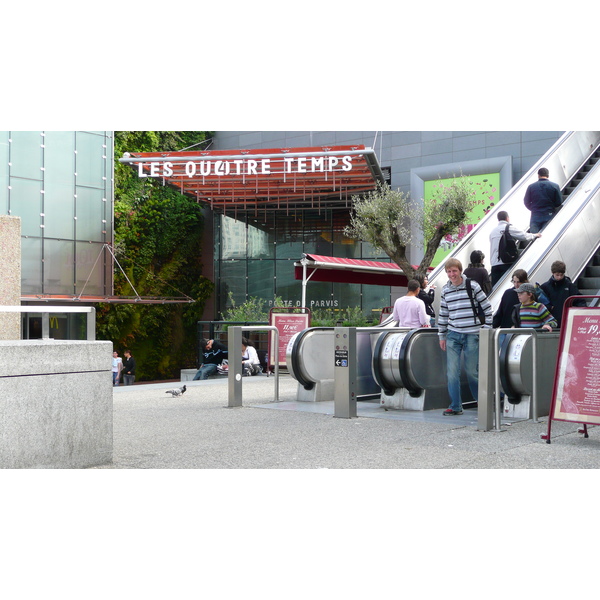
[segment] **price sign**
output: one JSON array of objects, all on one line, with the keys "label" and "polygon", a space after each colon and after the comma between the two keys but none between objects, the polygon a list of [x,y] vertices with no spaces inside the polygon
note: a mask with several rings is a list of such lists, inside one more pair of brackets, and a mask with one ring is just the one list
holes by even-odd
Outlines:
[{"label": "price sign", "polygon": [[553,402],[552,418],[556,420],[572,421],[589,424],[600,424],[600,309],[585,309],[571,308],[567,313],[566,326],[563,319],[564,335],[559,353],[559,358]]}]

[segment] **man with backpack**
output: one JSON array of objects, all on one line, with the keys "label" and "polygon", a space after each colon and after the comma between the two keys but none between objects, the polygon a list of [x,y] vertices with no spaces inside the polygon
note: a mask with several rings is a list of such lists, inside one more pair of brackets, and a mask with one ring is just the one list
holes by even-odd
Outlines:
[{"label": "man with backpack", "polygon": [[491,282],[493,288],[505,273],[509,270],[516,260],[517,256],[511,257],[504,255],[501,249],[501,240],[507,233],[515,240],[523,242],[530,242],[537,238],[541,237],[541,233],[529,233],[518,229],[509,223],[509,214],[505,211],[499,211],[497,216],[498,220],[498,224],[489,235],[491,252],[490,258],[491,270]]},{"label": "man with backpack", "polygon": [[438,322],[438,336],[441,350],[446,352],[448,389],[451,405],[443,413],[444,417],[463,414],[461,394],[461,355],[463,356],[468,385],[474,400],[478,400],[479,334],[481,327],[491,328],[492,322],[492,309],[489,300],[477,282],[469,279],[462,274],[462,263],[457,259],[451,258],[446,261],[444,267],[449,280],[442,290]]}]

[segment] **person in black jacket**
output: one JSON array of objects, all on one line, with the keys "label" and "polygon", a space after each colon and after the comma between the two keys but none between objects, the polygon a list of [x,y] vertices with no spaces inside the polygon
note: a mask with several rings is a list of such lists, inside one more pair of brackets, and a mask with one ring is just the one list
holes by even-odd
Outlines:
[{"label": "person in black jacket", "polygon": [[516,290],[523,283],[528,283],[528,275],[526,271],[522,269],[516,269],[512,275],[512,281],[513,287],[508,289],[504,292],[497,310],[493,317],[492,328],[509,328],[513,326],[511,315],[516,304],[519,304],[519,299]]},{"label": "person in black jacket", "polygon": [[228,358],[228,351],[225,345],[212,339],[202,339],[200,342],[203,358],[203,363],[192,380],[206,380],[209,376],[213,375],[217,372],[217,368],[224,360]]},{"label": "person in black jacket", "polygon": [[[551,268],[552,275],[549,280],[544,283],[540,286],[548,298],[551,303],[547,307],[557,322],[560,329],[561,323],[564,304],[568,297],[573,296],[581,295],[581,293],[569,277],[565,276],[566,270],[565,262],[557,260],[552,263]],[[573,306],[586,306],[586,301],[582,299],[573,302]]]},{"label": "person in black jacket", "polygon": [[472,252],[471,251],[469,267],[463,271],[463,274],[469,278],[477,282],[488,297],[492,290],[492,286],[489,274],[483,263],[485,256],[483,252],[479,250],[476,250]]},{"label": "person in black jacket", "polygon": [[132,355],[130,350],[126,349],[124,352],[125,361],[124,359],[123,364],[122,370],[123,376],[123,381],[124,385],[132,385],[135,380],[136,362]]},{"label": "person in black jacket", "polygon": [[433,304],[435,296],[435,286],[429,286],[428,280],[427,276],[415,275],[415,279],[420,283],[420,290],[417,297],[424,302],[427,316],[430,318],[430,323],[431,327],[435,327],[435,311],[433,307]]},{"label": "person in black jacket", "polygon": [[563,201],[560,189],[558,185],[548,179],[549,175],[549,169],[541,167],[538,171],[538,181],[528,186],[524,198],[524,203],[527,209],[531,210],[530,225],[530,233],[538,233],[554,216],[561,206]]}]

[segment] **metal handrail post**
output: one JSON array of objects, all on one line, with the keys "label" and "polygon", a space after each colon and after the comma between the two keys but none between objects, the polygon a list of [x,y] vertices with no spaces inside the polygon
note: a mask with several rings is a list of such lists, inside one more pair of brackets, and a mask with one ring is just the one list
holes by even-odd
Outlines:
[{"label": "metal handrail post", "polygon": [[500,388],[499,368],[500,364],[499,353],[499,338],[500,334],[510,331],[510,329],[504,328],[495,329],[494,336],[494,390],[495,388],[494,397],[495,419],[495,428],[492,430],[497,432],[502,431],[501,426],[501,411]]},{"label": "metal handrail post", "polygon": [[[272,331],[275,335],[275,347],[277,350],[279,343],[279,330],[274,326],[252,326],[231,326],[228,330],[228,362],[229,366],[228,373],[228,407],[233,407],[242,406],[242,385],[241,387],[242,375],[241,341],[242,339],[241,332],[246,330],[257,331]],[[274,363],[275,368],[274,377],[275,402],[279,402],[279,368],[278,359]],[[232,350],[232,348],[237,348],[237,350]]]},{"label": "metal handrail post", "polygon": [[537,398],[538,380],[537,357],[537,341],[538,333],[536,329],[531,329],[533,337],[532,354],[533,365],[533,369],[532,376],[533,374],[532,405],[532,419],[533,423],[539,423],[537,412]]}]

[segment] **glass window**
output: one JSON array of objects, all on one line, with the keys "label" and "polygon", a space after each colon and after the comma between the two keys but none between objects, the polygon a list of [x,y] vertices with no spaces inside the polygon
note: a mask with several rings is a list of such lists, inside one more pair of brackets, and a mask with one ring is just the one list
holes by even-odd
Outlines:
[{"label": "glass window", "polygon": [[8,132],[0,132],[0,214],[8,214],[8,197],[9,175],[9,151]]},{"label": "glass window", "polygon": [[43,170],[42,172],[43,138],[40,132],[18,132],[14,131],[10,133],[11,142],[10,145],[10,163],[11,161],[10,174],[13,177],[17,177],[40,180],[42,179]]},{"label": "glass window", "polygon": [[44,225],[44,236],[49,237],[72,240],[75,236],[74,232],[75,222],[74,218],[75,214],[74,182],[73,175],[68,179],[63,181],[56,179],[46,180],[43,199]]},{"label": "glass window", "polygon": [[26,236],[42,236],[42,219],[40,215],[42,211],[42,185],[40,181],[36,181],[23,179],[19,179],[12,177],[9,197],[10,215],[21,217],[21,235]]},{"label": "glass window", "polygon": [[44,179],[46,189],[48,184],[59,182],[63,184],[70,181],[74,188],[75,166],[75,132],[45,132],[44,139],[44,166],[45,168]]},{"label": "glass window", "polygon": [[301,260],[304,246],[303,242],[304,232],[302,214],[297,215],[283,215],[278,218],[276,224],[276,238],[277,242],[276,255],[277,259],[290,258],[297,260]]},{"label": "glass window", "polygon": [[105,184],[106,170],[106,158],[107,154],[106,149],[102,147],[105,143],[105,136],[85,132],[77,132],[76,137],[76,162],[77,186],[90,186],[100,188],[104,188]]},{"label": "glass window", "polygon": [[274,272],[275,268],[273,260],[248,260],[248,297],[255,297],[264,299],[268,301],[273,299],[274,295]]},{"label": "glass window", "polygon": [[104,195],[103,190],[77,187],[76,190],[77,195],[76,202],[76,223],[75,230],[76,234],[75,238],[79,240],[98,241],[104,241],[105,238],[103,232],[107,230],[107,223],[106,208],[108,203],[104,199]]},{"label": "glass window", "polygon": [[22,293],[40,293],[42,289],[42,238],[21,238],[21,245],[22,258],[21,287]]},{"label": "glass window", "polygon": [[102,266],[102,260],[98,258],[102,254],[103,247],[103,243],[98,243],[76,242],[75,246],[76,276],[75,280],[76,284],[75,294],[95,295],[97,294],[101,295],[105,293],[104,286],[104,274]]},{"label": "glass window", "polygon": [[362,285],[362,303],[363,313],[367,316],[371,314],[379,318],[381,309],[390,305],[390,288],[386,286],[374,285]]},{"label": "glass window", "polygon": [[50,240],[46,239],[44,242],[44,283],[43,291],[47,294],[74,294],[74,288],[73,283],[75,274],[74,255],[75,246],[73,241],[64,241]]},{"label": "glass window", "polygon": [[300,304],[302,291],[301,281],[295,279],[294,272],[294,260],[277,260],[276,266],[275,295],[280,297],[288,303]]},{"label": "glass window", "polygon": [[223,314],[228,306],[230,306],[229,293],[233,293],[233,298],[236,304],[243,304],[246,300],[246,261],[234,260],[229,261],[222,261],[220,267],[220,310]]},{"label": "glass window", "polygon": [[243,221],[237,220],[227,217],[222,217],[220,230],[221,232],[221,258],[225,260],[230,259],[246,259],[246,225]]},{"label": "glass window", "polygon": [[367,242],[359,242],[362,248],[362,258],[364,259],[379,260],[384,259],[389,262],[389,256],[382,250],[375,250],[371,244]]},{"label": "glass window", "polygon": [[333,298],[335,302],[334,307],[342,309],[360,307],[361,305],[361,284],[339,283],[333,283]]},{"label": "glass window", "polygon": [[254,224],[251,219],[247,226],[248,252],[248,258],[274,258],[274,242],[275,236],[273,231]]}]

